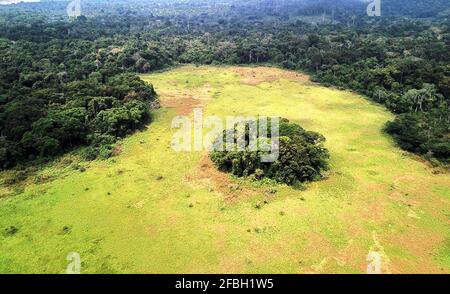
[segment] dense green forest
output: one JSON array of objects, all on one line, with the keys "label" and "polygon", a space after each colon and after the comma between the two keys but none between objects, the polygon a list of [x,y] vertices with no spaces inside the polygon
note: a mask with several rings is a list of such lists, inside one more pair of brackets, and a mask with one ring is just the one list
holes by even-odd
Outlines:
[{"label": "dense green forest", "polygon": [[315,81],[328,85],[354,90],[385,106],[397,115],[395,120],[387,124],[386,129],[403,149],[446,163],[450,161],[450,6],[447,0],[433,0],[416,2],[384,0],[382,17],[366,16],[366,3],[359,1],[269,1],[236,1],[232,0],[214,1],[110,1],[92,0],[83,2],[83,16],[71,20],[65,15],[66,1],[49,1],[0,7],[0,168],[8,168],[31,160],[51,158],[80,146],[86,146],[80,152],[88,158],[107,157],[112,153],[112,143],[144,125],[151,119],[151,109],[158,107],[157,96],[152,86],[141,81],[137,75],[185,63],[206,64],[270,64],[310,73]]}]

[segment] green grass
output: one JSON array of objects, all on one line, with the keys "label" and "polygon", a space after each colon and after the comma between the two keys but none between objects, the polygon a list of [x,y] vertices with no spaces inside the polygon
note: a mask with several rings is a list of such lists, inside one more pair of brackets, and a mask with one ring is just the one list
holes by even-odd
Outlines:
[{"label": "green grass", "polygon": [[[205,152],[177,153],[170,148],[172,135],[171,120],[178,114],[176,109],[163,108],[155,112],[155,119],[148,129],[121,141],[123,153],[107,161],[81,162],[87,171],[81,172],[62,159],[43,168],[39,173],[52,178],[48,182],[37,184],[27,181],[23,192],[9,193],[17,187],[0,187],[0,196],[0,273],[64,273],[67,265],[66,256],[72,250],[81,254],[83,273],[293,273],[316,272],[365,273],[367,253],[377,245],[389,259],[383,265],[383,270],[395,273],[449,273],[448,243],[449,237],[448,223],[450,192],[450,178],[448,174],[434,174],[426,164],[415,160],[397,148],[390,137],[382,133],[383,124],[393,116],[387,111],[356,94],[283,78],[254,85],[244,84],[241,77],[228,68],[200,67],[185,67],[166,72],[143,76],[145,80],[152,82],[163,100],[181,93],[203,94],[207,97],[205,115],[282,116],[325,135],[331,155],[331,173],[328,179],[308,185],[307,191],[298,191],[285,186],[276,186],[277,193],[257,210],[254,205],[264,200],[265,185],[259,186],[244,180],[230,179],[253,193],[230,200],[217,186],[214,179],[195,178]],[[10,236],[3,231],[10,226],[18,227],[18,232]],[[0,179],[5,178],[9,172],[3,172]]]}]

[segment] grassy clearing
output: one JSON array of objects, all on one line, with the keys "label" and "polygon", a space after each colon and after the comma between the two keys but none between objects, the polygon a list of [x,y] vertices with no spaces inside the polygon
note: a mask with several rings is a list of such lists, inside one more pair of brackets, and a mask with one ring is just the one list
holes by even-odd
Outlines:
[{"label": "grassy clearing", "polygon": [[[67,264],[66,255],[73,251],[81,253],[83,273],[218,273],[231,272],[254,273],[360,273],[366,271],[368,251],[374,250],[383,254],[383,272],[402,273],[450,273],[448,221],[450,190],[450,175],[433,173],[432,168],[410,157],[394,146],[392,140],[381,132],[382,126],[392,116],[382,108],[353,93],[318,86],[292,73],[266,68],[243,68],[183,67],[172,71],[143,76],[155,85],[164,107],[155,113],[155,120],[148,129],[122,141],[123,153],[112,159],[82,164],[87,171],[74,170],[71,165],[55,164],[47,167],[38,173],[51,176],[51,180],[38,184],[28,181],[23,192],[19,190],[15,196],[0,197],[0,272],[63,273]],[[264,193],[269,187],[231,178],[216,172],[205,161],[205,152],[176,153],[169,147],[174,130],[170,128],[172,118],[181,113],[188,113],[196,106],[204,106],[205,115],[257,115],[282,116],[325,135],[331,155],[332,172],[327,180],[311,184],[306,191],[297,191],[285,186],[277,186],[275,195]],[[4,234],[4,229],[13,225],[19,230],[13,235]],[[7,195],[13,187],[0,187],[0,193]]]}]

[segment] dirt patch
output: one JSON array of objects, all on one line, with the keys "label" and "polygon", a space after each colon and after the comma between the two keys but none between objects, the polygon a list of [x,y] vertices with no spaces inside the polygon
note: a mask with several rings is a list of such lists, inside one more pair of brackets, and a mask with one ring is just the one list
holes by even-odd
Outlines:
[{"label": "dirt patch", "polygon": [[121,154],[123,150],[123,149],[121,145],[117,145],[113,148],[112,152],[113,156],[117,156]]},{"label": "dirt patch", "polygon": [[[161,93],[159,100],[162,107],[171,108],[176,110],[177,114],[182,115],[188,115],[192,113],[195,108],[203,108],[211,98],[210,93],[212,88],[210,84],[206,83],[205,85],[199,88],[193,89],[186,89],[170,91],[165,93]],[[173,87],[176,88],[176,83]]]},{"label": "dirt patch", "polygon": [[[331,258],[332,255],[336,254],[336,250],[335,250],[330,242],[326,237],[319,233],[312,231],[308,231],[310,232],[305,232],[304,237],[307,241],[307,243],[303,249],[301,253],[306,257],[311,258],[315,260],[319,260],[320,256],[324,256],[321,261],[314,264],[306,265],[300,267],[300,272],[304,273],[313,274],[317,274],[326,272],[326,267]],[[319,254],[324,252],[326,254]],[[330,257],[324,257],[328,255]]]},{"label": "dirt patch", "polygon": [[172,108],[176,110],[177,114],[182,115],[188,115],[192,113],[194,108],[200,108],[204,106],[201,100],[195,99],[192,95],[188,94],[169,94],[164,96],[161,100],[161,106],[169,108]]},{"label": "dirt patch", "polygon": [[157,236],[161,233],[161,229],[157,226],[153,225],[149,225],[144,228],[145,233],[150,236]]},{"label": "dirt patch", "polygon": [[288,71],[276,68],[266,67],[251,68],[235,67],[231,67],[230,70],[235,73],[243,77],[242,82],[245,84],[254,86],[260,84],[264,82],[270,82],[278,80],[282,78],[285,79],[302,82],[306,82],[310,81],[308,76],[306,75],[291,71]]},{"label": "dirt patch", "polygon": [[391,267],[394,273],[402,273],[406,272],[413,273],[442,273],[447,272],[445,269],[430,261],[430,256],[434,256],[436,252],[445,241],[445,238],[437,233],[432,232],[414,225],[413,223],[407,223],[403,226],[402,230],[385,237],[385,244],[395,245],[398,246],[416,258],[418,262],[412,262],[409,258],[398,256],[391,257],[392,263]]},{"label": "dirt patch", "polygon": [[124,49],[120,48],[115,47],[117,48],[113,48],[109,51],[113,54],[115,54],[115,55],[120,53],[124,51],[122,50]]},{"label": "dirt patch", "polygon": [[224,196],[225,200],[229,201],[233,201],[241,198],[245,198],[250,197],[255,195],[259,192],[255,189],[251,189],[238,184],[231,179],[229,175],[218,170],[216,168],[211,160],[207,154],[205,154],[199,164],[196,170],[191,174],[186,177],[186,180],[190,182],[200,182],[203,186],[207,186],[214,191],[218,192]]}]

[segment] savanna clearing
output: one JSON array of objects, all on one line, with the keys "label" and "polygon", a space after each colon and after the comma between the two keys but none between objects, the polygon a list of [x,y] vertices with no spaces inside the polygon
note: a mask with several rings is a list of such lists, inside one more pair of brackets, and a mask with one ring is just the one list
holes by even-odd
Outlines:
[{"label": "savanna clearing", "polygon": [[[81,162],[72,155],[68,155],[41,169],[34,179],[27,179],[20,187],[3,184],[9,172],[0,173],[0,273],[64,273],[67,265],[66,255],[70,252],[79,252],[82,262],[82,273],[366,273],[368,252],[375,251],[381,253],[383,273],[450,273],[449,205],[450,195],[450,176],[434,169],[397,148],[390,137],[382,132],[383,124],[393,116],[383,108],[353,93],[320,86],[309,81],[308,77],[296,73],[273,68],[205,67],[186,66],[166,72],[141,76],[153,83],[160,96],[162,108],[155,112],[153,121],[147,129],[121,141],[116,157],[103,161]],[[310,184],[304,192],[282,185],[273,186],[234,178],[215,170],[205,151],[177,153],[171,147],[171,140],[175,130],[171,128],[171,120],[178,115],[191,115],[195,107],[203,107],[204,115],[281,116],[299,124],[306,129],[321,132],[327,139],[326,146],[331,152],[331,170],[327,179]],[[18,230],[13,234],[2,233],[12,225]]]}]

